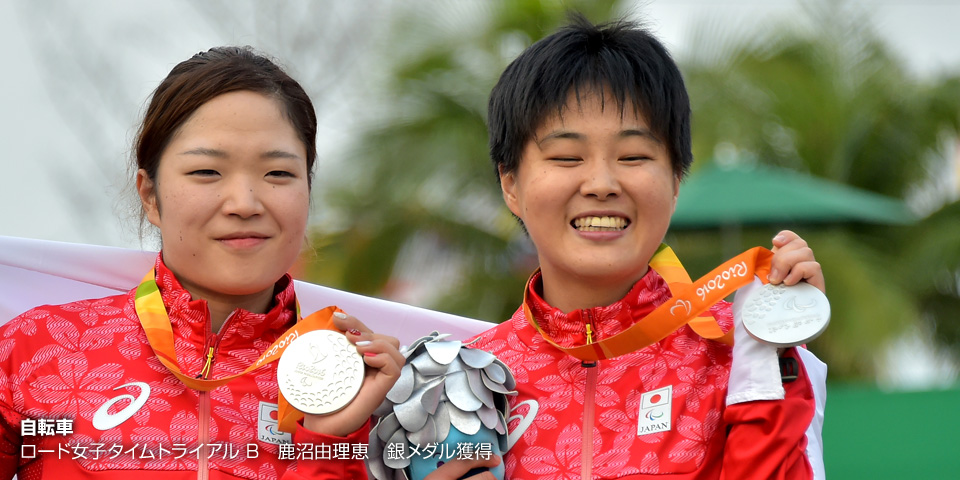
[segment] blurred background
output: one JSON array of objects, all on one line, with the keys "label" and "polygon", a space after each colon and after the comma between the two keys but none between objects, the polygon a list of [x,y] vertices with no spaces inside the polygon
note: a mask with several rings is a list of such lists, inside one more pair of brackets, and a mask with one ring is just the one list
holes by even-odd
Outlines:
[{"label": "blurred background", "polygon": [[390,1],[144,1],[0,0],[0,37],[4,46],[0,125],[0,235],[149,249],[159,247],[149,231],[141,235],[129,163],[130,143],[150,92],[176,63],[217,44],[249,44],[276,57],[312,95],[320,120],[310,246],[298,266],[297,277],[337,288],[495,322],[509,317],[520,301],[523,283],[537,263],[531,246],[504,206],[487,154],[485,126],[486,98],[501,71],[521,50],[565,22],[567,9],[578,9],[597,22],[625,16],[642,21],[668,46],[682,68],[692,100],[695,165],[681,187],[680,203],[667,239],[695,278],[747,247],[765,245],[779,229],[794,229],[810,243],[825,272],[834,315],[829,330],[809,347],[831,366],[825,435],[827,471],[833,478],[954,478],[960,467],[958,364],[960,341],[960,1],[683,1]]}]

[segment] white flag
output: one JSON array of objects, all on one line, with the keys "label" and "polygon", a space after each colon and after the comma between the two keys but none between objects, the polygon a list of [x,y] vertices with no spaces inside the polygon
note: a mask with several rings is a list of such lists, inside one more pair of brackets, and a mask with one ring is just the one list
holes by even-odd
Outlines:
[{"label": "white flag", "polygon": [[[137,286],[145,274],[154,264],[157,252],[0,236],[0,324],[4,323],[27,310],[40,305],[66,303],[78,300],[121,294]],[[296,281],[295,286],[302,311],[306,314],[334,304],[363,322],[375,332],[395,336],[405,345],[434,330],[451,335],[450,339],[465,339],[492,327],[491,323],[341,291],[304,282]]]}]

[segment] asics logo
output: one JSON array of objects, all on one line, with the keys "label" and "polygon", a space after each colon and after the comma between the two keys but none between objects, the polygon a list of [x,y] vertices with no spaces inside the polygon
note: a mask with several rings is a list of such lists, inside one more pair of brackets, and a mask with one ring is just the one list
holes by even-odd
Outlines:
[{"label": "asics logo", "polygon": [[518,414],[510,416],[507,420],[508,425],[511,421],[519,419],[520,421],[518,425],[509,431],[508,435],[507,450],[509,450],[520,438],[532,424],[539,410],[539,404],[536,400],[530,399],[517,404],[509,411],[512,413],[518,411],[522,405],[526,405],[529,407],[526,415],[522,415]]},{"label": "asics logo", "polygon": [[[103,431],[116,427],[133,416],[138,411],[143,407],[149,397],[150,389],[149,385],[143,382],[132,382],[115,387],[114,390],[118,390],[124,387],[134,386],[139,387],[140,391],[137,398],[130,394],[123,394],[109,400],[100,407],[94,414],[92,421],[93,426],[97,429]],[[126,399],[131,403],[119,411],[113,414],[109,414],[109,409],[115,404]]]}]

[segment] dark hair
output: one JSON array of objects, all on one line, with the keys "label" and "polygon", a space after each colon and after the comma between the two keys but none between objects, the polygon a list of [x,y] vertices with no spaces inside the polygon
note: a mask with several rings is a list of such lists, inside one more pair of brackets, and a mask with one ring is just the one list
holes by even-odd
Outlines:
[{"label": "dark hair", "polygon": [[510,172],[518,167],[523,148],[550,114],[562,115],[570,94],[574,93],[579,103],[582,94],[591,91],[612,96],[616,101],[621,115],[628,104],[646,120],[653,134],[667,145],[674,172],[678,176],[684,175],[692,162],[689,100],[680,71],[668,52],[658,40],[636,23],[622,20],[595,26],[580,15],[574,15],[570,24],[535,43],[524,51],[508,66],[491,92],[488,107],[488,124],[490,155],[497,171]]},{"label": "dark hair", "polygon": [[276,98],[305,146],[308,177],[308,184],[312,181],[316,150],[317,117],[312,102],[300,84],[293,79],[271,60],[248,47],[231,47],[212,48],[176,65],[155,90],[134,143],[134,157],[137,168],[144,169],[151,180],[155,179],[161,156],[171,139],[183,123],[202,105],[217,96],[234,91],[252,91]]}]

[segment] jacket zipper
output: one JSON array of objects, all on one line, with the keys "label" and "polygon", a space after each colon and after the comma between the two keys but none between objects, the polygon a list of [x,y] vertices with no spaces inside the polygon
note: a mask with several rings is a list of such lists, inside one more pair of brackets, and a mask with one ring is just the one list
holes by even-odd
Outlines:
[{"label": "jacket zipper", "polygon": [[198,463],[198,474],[197,478],[200,480],[207,480],[209,476],[209,456],[208,452],[210,404],[209,392],[205,391],[199,392],[199,435],[198,437],[200,444]]},{"label": "jacket zipper", "polygon": [[[197,476],[198,480],[207,480],[209,476],[209,455],[208,453],[209,433],[210,400],[208,391],[198,391],[199,406],[198,417],[198,448],[198,469]],[[207,379],[210,375],[213,364],[213,356],[215,349],[210,343],[215,343],[215,336],[209,332],[209,320],[207,326],[207,340],[204,345],[207,352],[205,363],[197,378]]]},{"label": "jacket zipper", "polygon": [[[210,395],[208,391],[199,391],[199,399],[198,438],[199,444],[198,457],[198,480],[207,480],[209,476],[209,423],[211,406],[210,401]],[[208,379],[212,374],[215,353],[220,341],[219,335],[212,334],[209,314],[206,323],[207,338],[204,345],[207,352],[205,362],[198,378]],[[224,326],[232,318],[233,312],[225,319]]]},{"label": "jacket zipper", "polygon": [[[597,369],[598,361],[592,363],[582,362],[582,367],[586,369],[586,380],[584,394],[584,402],[581,457],[581,480],[587,480],[592,478],[593,443],[593,433],[595,409],[595,394],[598,374]],[[593,320],[592,315],[588,309],[586,313],[587,321],[585,325],[587,344],[592,344],[594,340],[593,335]]]}]

